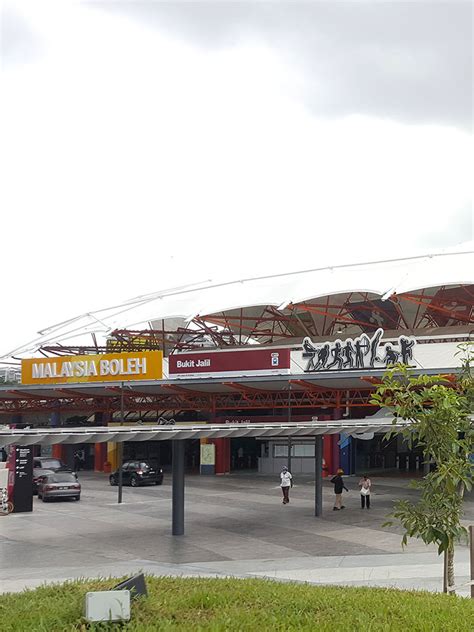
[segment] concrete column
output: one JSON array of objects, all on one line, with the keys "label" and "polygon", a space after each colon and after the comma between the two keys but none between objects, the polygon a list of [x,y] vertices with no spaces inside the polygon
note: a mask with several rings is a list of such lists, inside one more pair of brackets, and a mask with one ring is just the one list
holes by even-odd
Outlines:
[{"label": "concrete column", "polygon": [[60,416],[60,412],[54,410],[51,414],[50,419],[50,423],[51,427],[59,427],[61,421]]},{"label": "concrete column", "polygon": [[[57,458],[65,462],[67,457],[65,446],[61,444],[57,444],[52,446],[51,453],[54,458]],[[57,411],[53,411],[50,416],[50,423],[51,427],[55,428],[60,426],[61,422],[60,413]]]},{"label": "concrete column", "polygon": [[172,440],[172,535],[184,535],[184,513],[185,491],[185,440]]},{"label": "concrete column", "polygon": [[[333,467],[335,472],[340,466],[340,449],[339,445],[340,435],[338,434],[332,434],[332,447]],[[342,416],[343,409],[338,407],[333,410],[333,414],[332,416],[333,420],[341,420]]]},{"label": "concrete column", "polygon": [[14,414],[16,415],[12,415],[10,422],[10,427],[13,428],[17,427],[17,425],[23,423],[22,414]]},{"label": "concrete column", "polygon": [[[323,441],[324,461],[325,459],[326,469],[324,475],[325,477],[336,472],[333,467],[332,444],[332,440],[331,435],[325,435]],[[322,421],[326,421],[331,420],[331,416],[327,415],[321,415],[320,418]]]},{"label": "concrete column", "polygon": [[[104,472],[104,465],[107,460],[107,443],[103,442],[94,444],[94,472]],[[106,414],[101,412],[97,412],[94,416],[94,425],[99,426],[107,426],[108,419]]]},{"label": "concrete column", "polygon": [[222,438],[218,439],[213,439],[212,441],[215,446],[215,474],[218,475],[228,474],[230,471],[230,439],[226,438]]},{"label": "concrete column", "polygon": [[315,516],[321,517],[323,512],[322,491],[323,469],[323,437],[320,435],[315,437]]},{"label": "concrete column", "polygon": [[107,459],[107,443],[103,442],[104,443],[94,443],[94,472],[104,472],[104,464]]},{"label": "concrete column", "polygon": [[114,471],[118,466],[118,443],[114,442],[107,442],[107,461],[110,463],[111,471]]}]

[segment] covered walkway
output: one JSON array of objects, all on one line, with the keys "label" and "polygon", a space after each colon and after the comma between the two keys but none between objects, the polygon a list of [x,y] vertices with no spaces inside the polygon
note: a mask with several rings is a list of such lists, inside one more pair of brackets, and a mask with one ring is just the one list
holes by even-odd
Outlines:
[{"label": "covered walkway", "polygon": [[[128,441],[172,440],[172,535],[183,535],[185,520],[185,462],[184,457],[185,441],[189,439],[208,439],[244,437],[267,438],[297,437],[301,439],[314,440],[315,452],[314,516],[322,516],[322,495],[323,463],[322,440],[323,435],[344,433],[349,436],[355,436],[367,433],[384,433],[393,428],[391,417],[378,418],[369,421],[344,421],[270,424],[255,423],[191,426],[187,425],[151,426],[140,428],[136,426],[73,428],[0,429],[0,447],[15,445],[19,446],[96,443],[102,443],[110,441],[122,444]],[[119,486],[119,503],[121,500],[121,486]]]}]

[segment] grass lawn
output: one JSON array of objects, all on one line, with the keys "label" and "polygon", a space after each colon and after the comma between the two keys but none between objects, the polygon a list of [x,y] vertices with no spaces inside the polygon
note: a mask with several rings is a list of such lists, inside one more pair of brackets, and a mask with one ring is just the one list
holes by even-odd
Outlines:
[{"label": "grass lawn", "polygon": [[131,623],[86,625],[83,618],[84,595],[89,590],[101,590],[114,587],[118,580],[102,580],[69,582],[63,585],[47,586],[17,594],[0,595],[0,632],[22,631],[41,632],[107,630],[143,632],[156,630],[257,631],[269,630],[274,631],[303,630],[322,632],[376,631],[413,632],[433,631],[474,632],[474,600],[424,592],[409,592],[386,589],[313,586],[253,579],[213,579],[147,578],[149,597],[133,602]]}]

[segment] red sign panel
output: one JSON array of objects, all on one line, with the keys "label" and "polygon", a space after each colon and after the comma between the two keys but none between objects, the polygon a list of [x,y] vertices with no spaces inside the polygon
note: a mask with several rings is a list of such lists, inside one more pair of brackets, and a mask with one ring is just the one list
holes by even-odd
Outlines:
[{"label": "red sign panel", "polygon": [[169,355],[169,376],[175,375],[236,373],[240,374],[271,373],[288,373],[290,368],[290,349],[265,349],[238,351],[182,353]]}]

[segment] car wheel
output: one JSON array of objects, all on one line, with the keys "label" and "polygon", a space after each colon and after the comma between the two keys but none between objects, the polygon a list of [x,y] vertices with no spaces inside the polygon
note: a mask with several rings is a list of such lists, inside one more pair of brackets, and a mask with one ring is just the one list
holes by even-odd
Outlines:
[{"label": "car wheel", "polygon": [[80,499],[80,495],[78,496],[73,497],[75,501],[79,501]]},{"label": "car wheel", "polygon": [[115,477],[115,476],[111,475],[109,479],[110,483],[111,486],[115,486],[117,485],[117,481]]},{"label": "car wheel", "polygon": [[41,496],[42,501],[45,503],[49,501],[49,499],[44,497],[45,496]]},{"label": "car wheel", "polygon": [[160,480],[156,482],[156,485],[162,485],[163,481],[164,480]]},{"label": "car wheel", "polygon": [[137,477],[134,475],[133,474],[130,480],[130,485],[133,487],[137,487],[139,486],[139,482]]},{"label": "car wheel", "polygon": [[38,492],[38,499],[41,500],[42,498],[42,497]]}]

